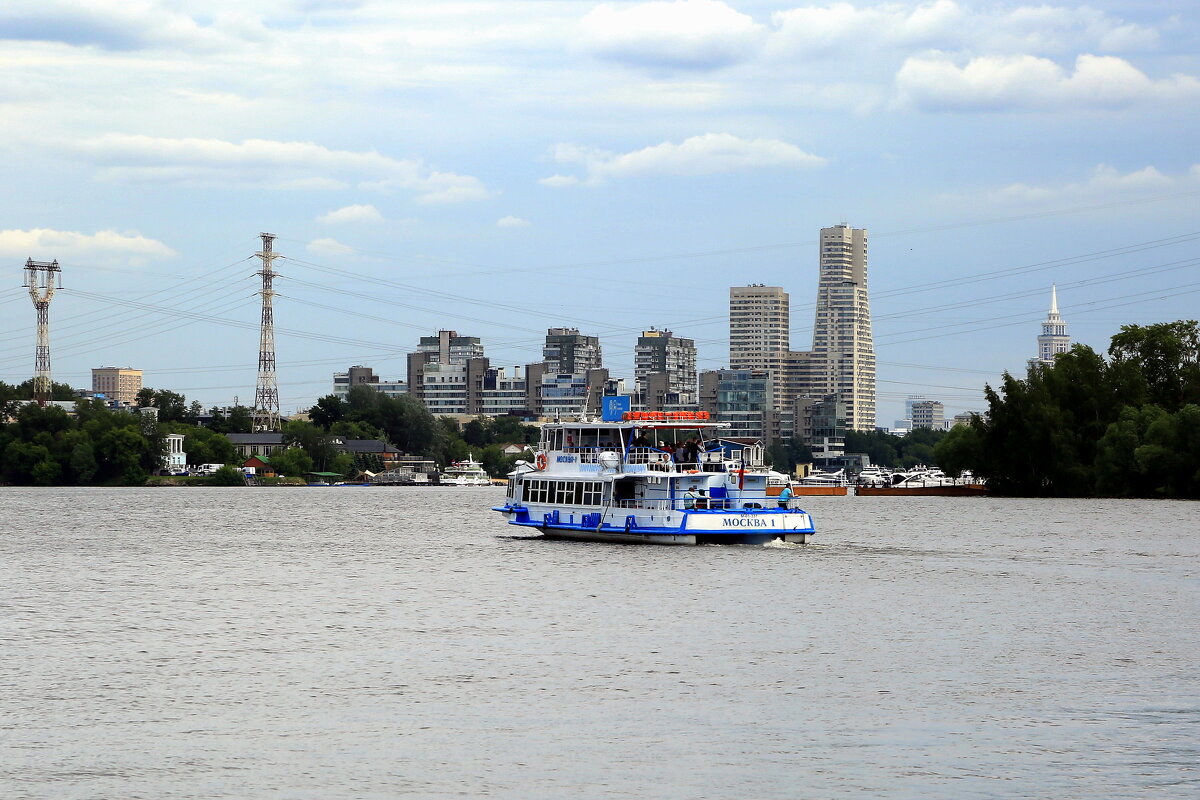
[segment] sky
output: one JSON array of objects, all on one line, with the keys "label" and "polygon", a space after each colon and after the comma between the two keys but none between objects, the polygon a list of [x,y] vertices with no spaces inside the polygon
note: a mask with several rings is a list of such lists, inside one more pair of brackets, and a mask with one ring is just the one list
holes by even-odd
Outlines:
[{"label": "sky", "polygon": [[728,364],[728,287],[753,283],[782,286],[791,294],[792,349],[811,347],[819,229],[843,222],[869,230],[869,282],[878,363],[879,424],[891,424],[909,394],[944,400],[948,413],[985,408],[981,389],[1032,358],[1053,283],[1072,339],[1102,351],[1121,325],[1200,318],[1200,7],[1193,3],[847,2],[410,2],[387,0],[5,0],[0,14],[0,271],[0,379],[15,384],[33,375],[36,316],[21,279],[26,258],[60,262],[63,286],[50,307],[53,378],[90,387],[90,368],[111,365],[142,368],[146,386],[175,390],[208,406],[254,402],[260,317],[259,232],[276,234],[276,353],[282,411],[292,414],[332,391],[332,374],[362,363],[385,379],[401,378],[418,338],[444,328],[480,337],[494,366],[537,362],[546,327],[573,326],[599,337],[612,374],[632,378],[635,337],[652,326],[697,340],[701,370]]}]

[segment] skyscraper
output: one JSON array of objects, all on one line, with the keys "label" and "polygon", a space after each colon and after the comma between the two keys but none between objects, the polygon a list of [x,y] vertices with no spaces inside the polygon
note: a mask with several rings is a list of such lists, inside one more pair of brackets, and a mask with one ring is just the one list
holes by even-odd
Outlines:
[{"label": "skyscraper", "polygon": [[812,356],[806,381],[810,390],[819,394],[836,394],[846,407],[846,428],[859,431],[874,430],[876,415],[876,359],[874,354],[867,280],[867,231],[842,224],[820,230],[819,276]]},{"label": "skyscraper", "polygon": [[788,387],[782,377],[788,372],[790,339],[790,316],[789,295],[781,287],[757,284],[743,287],[731,287],[729,291],[730,343],[729,368],[733,370],[766,370],[771,376],[771,408],[781,409],[786,405]]},{"label": "skyscraper", "polygon": [[1051,303],[1047,318],[1041,325],[1041,335],[1037,336],[1038,346],[1038,361],[1047,364],[1053,363],[1056,354],[1067,352],[1070,348],[1070,339],[1067,333],[1066,325],[1059,313],[1056,294],[1056,285],[1052,285]]}]

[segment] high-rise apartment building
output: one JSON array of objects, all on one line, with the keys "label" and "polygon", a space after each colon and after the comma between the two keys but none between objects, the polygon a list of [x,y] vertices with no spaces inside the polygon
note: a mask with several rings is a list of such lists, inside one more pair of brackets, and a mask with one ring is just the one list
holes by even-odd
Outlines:
[{"label": "high-rise apartment building", "polygon": [[602,368],[602,354],[598,337],[581,335],[577,328],[548,328],[543,351],[543,356],[547,373],[564,374],[585,373],[589,370]]},{"label": "high-rise apartment building", "polygon": [[1056,286],[1052,285],[1051,302],[1047,318],[1041,325],[1041,335],[1037,336],[1038,346],[1038,361],[1045,364],[1051,364],[1057,354],[1067,352],[1070,348],[1070,338],[1067,333],[1067,327],[1059,313],[1056,294]]},{"label": "high-rise apartment building", "polygon": [[[694,340],[677,337],[669,330],[644,330],[635,345],[635,378],[637,390],[647,407],[682,405],[694,405],[697,401],[696,349]],[[654,392],[650,391],[651,376],[659,376],[654,381]]]},{"label": "high-rise apartment building", "polygon": [[425,354],[427,362],[461,365],[471,358],[483,357],[484,351],[480,338],[476,337],[460,336],[456,331],[442,330],[435,335],[420,337],[416,353]]},{"label": "high-rise apartment building", "polygon": [[847,429],[859,431],[874,430],[876,415],[876,360],[874,352],[867,280],[867,230],[852,228],[844,223],[820,231],[819,278],[809,391],[823,395],[835,393],[845,405]]},{"label": "high-rise apartment building", "polygon": [[772,395],[770,401],[773,408],[780,409],[786,406],[790,388],[784,376],[789,373],[790,321],[789,295],[780,287],[757,284],[743,287],[731,287],[729,293],[730,342],[729,365],[730,370],[763,370],[770,374]]},{"label": "high-rise apartment building", "polygon": [[117,402],[123,405],[131,405],[135,403],[138,392],[143,388],[143,371],[129,367],[113,367],[92,368],[92,392],[99,394],[103,394],[108,400]]},{"label": "high-rise apartment building", "polygon": [[461,336],[455,331],[442,330],[433,336],[420,337],[417,350],[408,354],[407,383],[409,393],[423,402],[433,414],[480,414],[483,407],[483,382],[490,365],[484,354],[483,345],[478,337]]},{"label": "high-rise apartment building", "polygon": [[946,429],[943,403],[935,400],[922,399],[913,402],[911,409],[911,424],[913,429],[926,428],[937,430],[942,430]]}]

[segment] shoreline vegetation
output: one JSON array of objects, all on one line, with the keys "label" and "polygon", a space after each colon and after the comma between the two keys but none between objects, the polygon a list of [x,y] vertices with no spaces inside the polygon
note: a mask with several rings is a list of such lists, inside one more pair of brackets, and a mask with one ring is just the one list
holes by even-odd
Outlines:
[{"label": "shoreline vegetation", "polygon": [[1031,363],[1023,380],[1005,373],[998,388],[985,387],[989,411],[950,431],[934,448],[938,465],[951,476],[966,470],[985,478],[994,494],[1035,497],[1083,497],[1200,499],[1200,330],[1194,320],[1144,326],[1126,325],[1112,338],[1106,357],[1079,343],[1049,364]]},{"label": "shoreline vegetation", "polygon": [[[985,386],[989,411],[947,432],[916,431],[903,438],[880,432],[846,434],[847,451],[866,453],[881,465],[936,462],[950,476],[967,470],[987,480],[991,494],[1038,497],[1119,497],[1200,499],[1200,328],[1195,320],[1141,326],[1125,325],[1112,339],[1106,357],[1079,343],[1049,364],[1031,363],[1023,379],[1005,372],[997,388]],[[157,409],[157,416],[110,409],[99,399],[79,399],[73,416],[56,405],[20,404],[32,395],[32,380],[18,386],[0,385],[0,485],[165,486],[244,485],[236,452],[226,433],[250,432],[250,409],[211,409],[207,427],[197,424],[205,410],[176,392],[146,388],[138,394],[138,407]],[[383,467],[378,455],[338,451],[335,439],[380,439],[405,452],[434,460],[441,467],[474,454],[493,478],[507,474],[518,457],[504,454],[504,444],[536,444],[539,430],[512,417],[480,417],[463,424],[447,417],[435,417],[412,396],[388,397],[365,386],[355,386],[344,401],[332,395],[321,397],[308,413],[309,421],[290,421],[282,426],[286,447],[269,458],[279,478],[256,477],[257,485],[305,485],[304,476],[314,471],[336,473],[349,480],[364,470],[379,472]],[[182,434],[190,463],[226,464],[215,476],[152,476],[162,465],[167,434]],[[770,451],[777,468],[787,470],[808,451],[795,439]],[[71,387],[54,383],[51,399],[75,400]]]},{"label": "shoreline vegetation", "polygon": [[[75,403],[73,415],[54,403],[43,407],[31,403],[32,380],[14,387],[0,381],[0,485],[67,486],[238,486],[246,483],[237,466],[244,462],[225,433],[250,433],[252,411],[244,407],[208,410],[173,391],[145,388],[138,393],[136,409],[114,410],[98,399],[77,399],[70,385],[53,384],[51,400]],[[337,449],[338,439],[378,439],[404,452],[431,460],[441,467],[474,456],[492,477],[507,475],[519,456],[505,454],[504,445],[526,446],[537,442],[538,429],[514,417],[478,418],[462,424],[450,417],[434,417],[417,399],[405,396],[390,398],[365,386],[355,386],[344,401],[332,395],[320,398],[308,413],[309,421],[295,420],[283,424],[284,449],[269,456],[276,477],[255,476],[255,485],[308,485],[304,477],[313,472],[335,473],[350,481],[365,470],[377,473],[385,469],[378,453],[350,453]],[[226,464],[213,476],[160,476],[168,434],[182,434],[189,464]],[[142,409],[155,409],[155,414],[137,413]]]}]

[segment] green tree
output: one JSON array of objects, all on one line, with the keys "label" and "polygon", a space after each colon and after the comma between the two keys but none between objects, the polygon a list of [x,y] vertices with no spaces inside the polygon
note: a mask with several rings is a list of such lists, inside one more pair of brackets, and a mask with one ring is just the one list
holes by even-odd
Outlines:
[{"label": "green tree", "polygon": [[340,420],[332,425],[329,430],[330,434],[345,439],[385,439],[386,435],[382,431],[366,422],[345,420]]},{"label": "green tree", "polygon": [[326,471],[333,472],[345,477],[350,476],[355,470],[355,460],[352,454],[345,452],[337,452],[329,463]]},{"label": "green tree", "polygon": [[54,459],[48,457],[33,466],[31,475],[34,485],[47,486],[55,485],[60,482],[62,474],[62,469],[60,464]]},{"label": "green tree", "polygon": [[1122,326],[1119,333],[1112,337],[1109,354],[1117,363],[1134,363],[1140,371],[1148,401],[1172,413],[1188,403],[1200,403],[1200,328],[1194,319],[1146,326],[1132,325]]},{"label": "green tree", "polygon": [[319,471],[331,471],[329,467],[337,453],[325,432],[319,427],[309,422],[297,421],[287,422],[283,427],[284,440],[289,445],[301,448],[305,451],[311,460],[309,468]]},{"label": "green tree", "polygon": [[340,421],[346,416],[348,409],[347,405],[334,395],[327,395],[319,399],[313,407],[308,410],[309,417],[312,422],[328,431],[336,423]]},{"label": "green tree", "polygon": [[271,456],[271,464],[277,474],[297,477],[301,477],[313,471],[313,459],[304,449],[297,447],[291,447],[275,453]]},{"label": "green tree", "polygon": [[98,473],[102,480],[121,478],[127,483],[136,482],[136,475],[141,474],[148,476],[148,471],[142,466],[148,443],[137,431],[130,427],[119,427],[105,431],[94,443],[95,458],[99,466]]},{"label": "green tree", "polygon": [[241,486],[245,484],[245,479],[241,470],[229,464],[226,464],[218,469],[210,479],[211,484],[217,486]]},{"label": "green tree", "polygon": [[957,477],[965,470],[971,469],[983,461],[983,445],[981,432],[982,422],[977,415],[967,424],[954,426],[934,447],[934,461],[948,476]]},{"label": "green tree", "polygon": [[98,465],[94,453],[93,447],[89,441],[81,441],[72,448],[69,465],[77,483],[83,485],[91,483],[98,469]]},{"label": "green tree", "polygon": [[505,415],[491,419],[491,433],[493,442],[501,444],[511,443],[522,444],[535,444],[539,441],[540,431],[536,426],[524,424],[518,416]]}]

